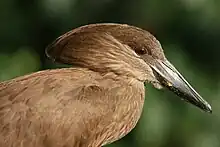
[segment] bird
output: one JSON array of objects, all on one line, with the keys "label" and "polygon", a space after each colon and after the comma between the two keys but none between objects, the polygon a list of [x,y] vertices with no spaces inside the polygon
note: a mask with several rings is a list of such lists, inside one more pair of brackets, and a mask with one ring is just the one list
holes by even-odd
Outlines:
[{"label": "bird", "polygon": [[114,142],[122,138],[134,129],[141,116],[147,92],[145,97],[145,84],[151,84],[158,89],[168,89],[185,101],[190,103],[207,112],[213,112],[210,104],[199,95],[172,64],[168,60],[165,56],[163,49],[159,41],[149,32],[143,29],[129,24],[111,23],[95,23],[81,26],[70,31],[60,36],[47,46],[45,51],[48,58],[54,62],[66,64],[72,66],[62,68],[42,70],[22,76],[11,79],[0,83],[0,146],[5,147],[100,147]]}]

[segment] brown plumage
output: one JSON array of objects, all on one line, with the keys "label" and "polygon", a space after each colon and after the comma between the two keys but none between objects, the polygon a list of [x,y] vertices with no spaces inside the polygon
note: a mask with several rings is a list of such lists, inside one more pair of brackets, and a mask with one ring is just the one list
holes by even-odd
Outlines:
[{"label": "brown plumage", "polygon": [[0,147],[7,147],[11,146],[18,147],[99,147],[117,140],[131,131],[135,126],[141,114],[144,102],[145,93],[144,82],[152,83],[157,88],[166,87],[184,99],[206,111],[211,111],[209,104],[199,96],[171,64],[166,59],[160,44],[150,33],[139,28],[133,26],[118,24],[92,24],[75,29],[63,35],[53,42],[46,50],[47,54],[53,61],[74,65],[74,68],[68,68],[48,70],[38,72],[20,77],[0,83]]}]

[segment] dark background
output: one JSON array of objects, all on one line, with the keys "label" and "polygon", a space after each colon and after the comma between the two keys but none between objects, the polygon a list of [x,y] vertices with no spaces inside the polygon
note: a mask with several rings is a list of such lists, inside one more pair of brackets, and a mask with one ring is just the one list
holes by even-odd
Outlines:
[{"label": "dark background", "polygon": [[46,59],[44,52],[45,47],[60,35],[74,28],[85,24],[103,22],[125,23],[137,26],[147,30],[154,34],[161,43],[165,51],[167,57],[195,88],[213,107],[213,115],[205,113],[194,107],[180,101],[178,97],[167,91],[160,91],[155,89],[148,85],[145,107],[140,121],[135,129],[129,135],[117,142],[108,146],[115,147],[170,147],[174,146],[183,147],[220,147],[220,74],[220,52],[219,48],[220,44],[220,0],[0,0],[0,80],[3,81],[18,76],[44,69],[59,67]]}]

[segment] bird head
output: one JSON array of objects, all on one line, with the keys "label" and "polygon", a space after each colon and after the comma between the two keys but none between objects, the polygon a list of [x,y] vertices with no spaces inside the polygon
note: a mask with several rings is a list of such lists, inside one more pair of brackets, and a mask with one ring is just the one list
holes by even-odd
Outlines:
[{"label": "bird head", "polygon": [[211,107],[192,87],[177,70],[166,58],[159,42],[155,37],[145,30],[133,26],[122,24],[108,24],[104,23],[102,24],[92,24],[80,27],[66,33],[55,40],[52,44],[47,47],[46,52],[47,56],[54,61],[86,68],[104,74],[113,73],[119,76],[124,76],[137,79],[142,82],[148,82],[153,84],[158,89],[165,87],[176,94],[182,99],[200,108],[205,111],[210,112],[212,111]]}]

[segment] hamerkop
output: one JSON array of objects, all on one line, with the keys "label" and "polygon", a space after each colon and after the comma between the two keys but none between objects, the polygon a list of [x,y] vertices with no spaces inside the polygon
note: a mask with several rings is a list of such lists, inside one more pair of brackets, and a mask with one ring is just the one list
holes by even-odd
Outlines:
[{"label": "hamerkop", "polygon": [[74,66],[71,68],[66,68],[41,71],[0,83],[0,147],[99,147],[113,142],[121,138],[130,132],[135,126],[140,118],[145,98],[145,90],[144,83],[151,83],[157,88],[165,87],[175,93],[183,99],[191,103],[208,112],[212,111],[210,106],[189,84],[170,62],[165,57],[161,46],[155,37],[145,30],[133,26],[122,24],[106,24],[93,24],[80,27],[69,32],[61,36],[52,43],[46,50],[48,57],[54,61]]}]

